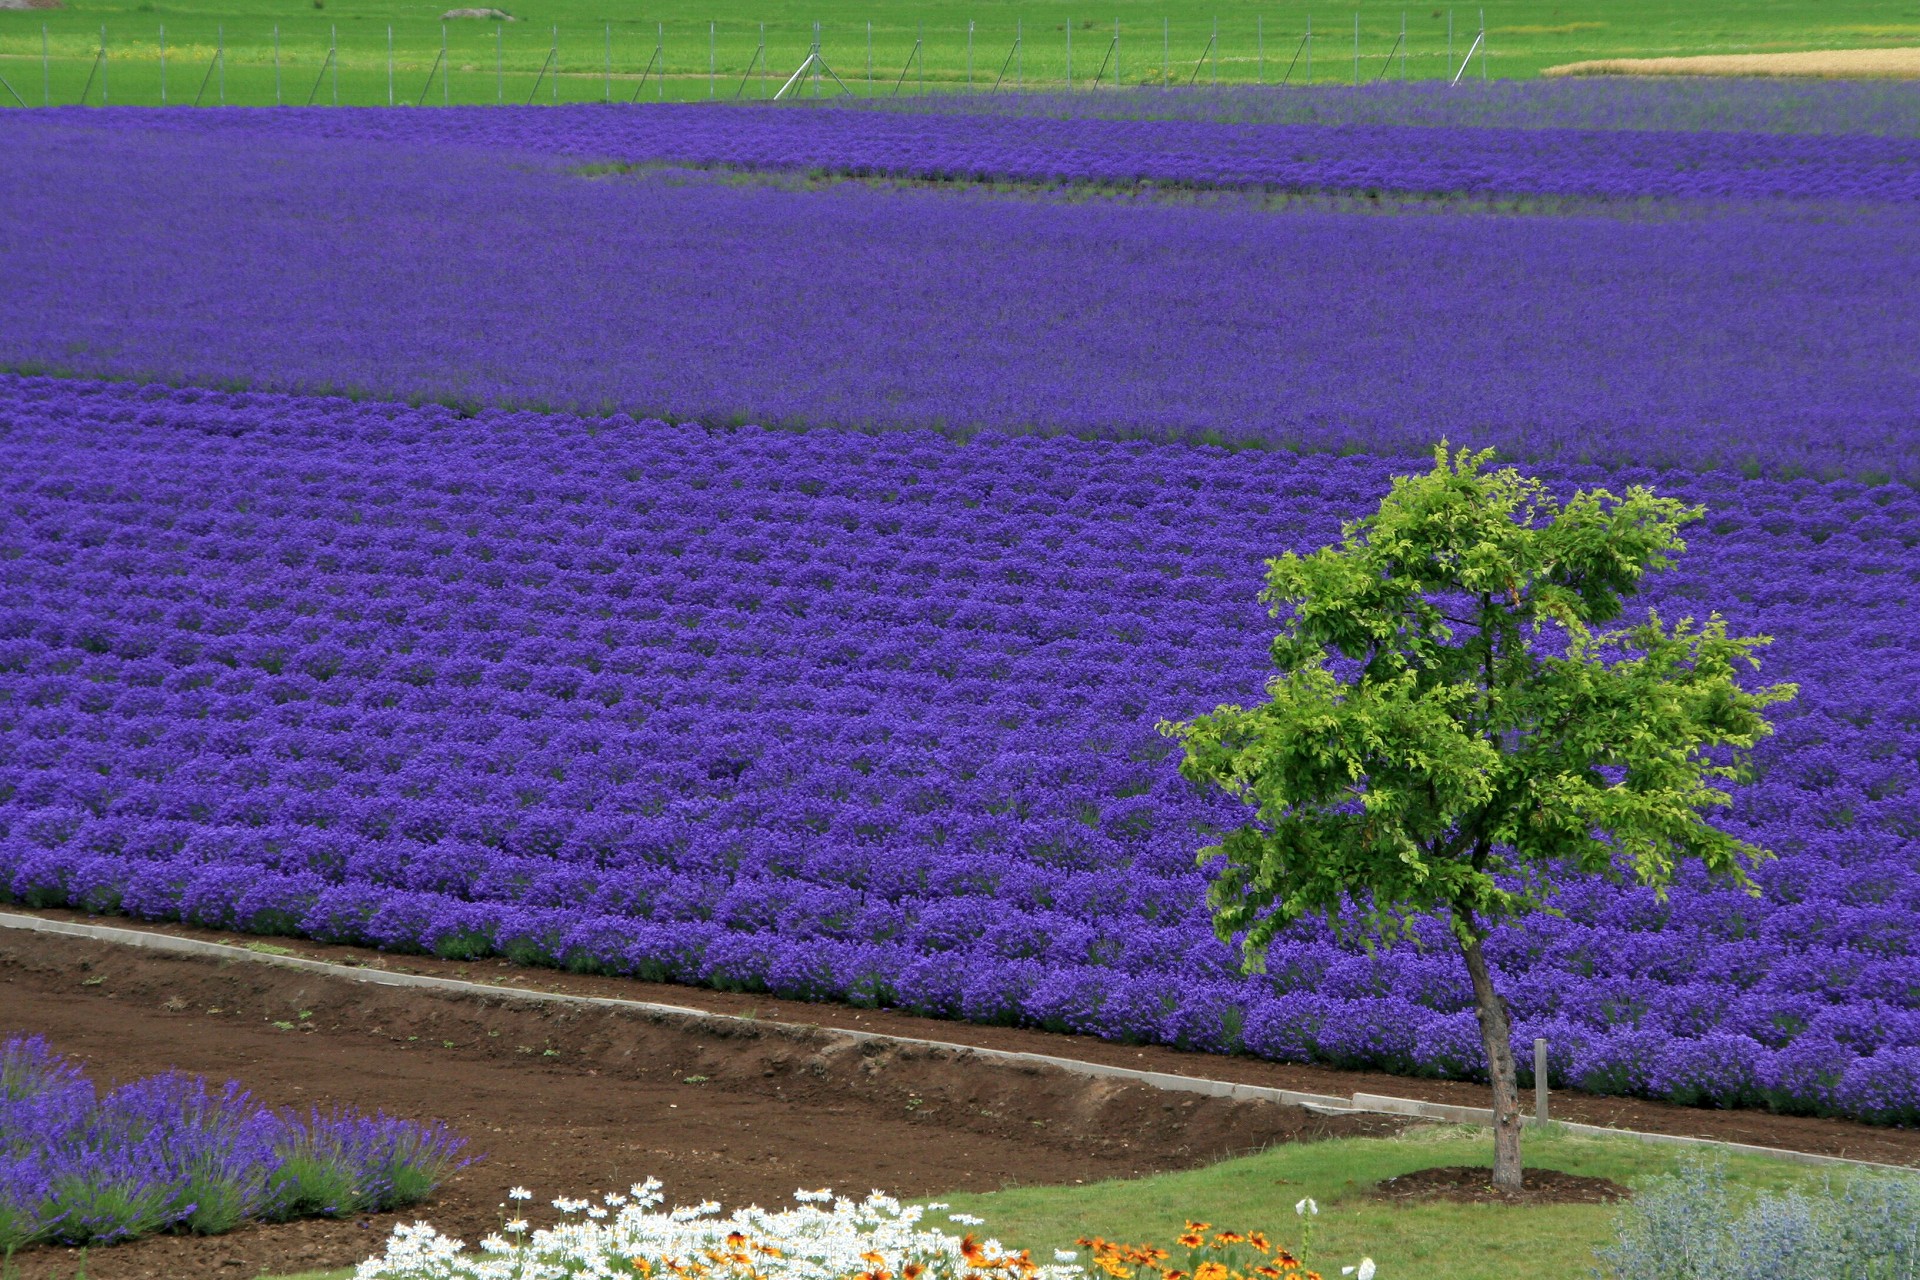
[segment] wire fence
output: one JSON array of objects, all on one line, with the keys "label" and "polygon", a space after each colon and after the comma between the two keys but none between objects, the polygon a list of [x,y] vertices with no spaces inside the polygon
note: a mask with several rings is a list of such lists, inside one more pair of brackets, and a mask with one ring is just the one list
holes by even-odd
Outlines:
[{"label": "wire fence", "polygon": [[495,16],[475,21],[448,16],[433,28],[302,23],[252,27],[199,23],[169,35],[166,25],[30,32],[0,27],[0,103],[10,108],[63,105],[455,105],[822,98],[1034,91],[1095,91],[1126,87],[1361,85],[1389,80],[1487,80],[1492,72],[1483,11],[1473,11],[1470,26],[1449,9],[1398,14],[1397,25],[1358,15],[1316,28],[1311,18],[1200,24],[1138,21],[977,24],[928,32],[924,25],[768,27],[765,23],[604,23],[596,30],[537,28]]}]

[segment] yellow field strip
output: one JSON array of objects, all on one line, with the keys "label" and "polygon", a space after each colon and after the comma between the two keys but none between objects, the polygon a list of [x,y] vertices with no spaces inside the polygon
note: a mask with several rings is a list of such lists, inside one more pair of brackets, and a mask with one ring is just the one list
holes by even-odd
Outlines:
[{"label": "yellow field strip", "polygon": [[1542,69],[1542,76],[1768,76],[1834,78],[1920,78],[1920,47],[1889,48],[1647,58],[1604,59],[1563,64]]}]

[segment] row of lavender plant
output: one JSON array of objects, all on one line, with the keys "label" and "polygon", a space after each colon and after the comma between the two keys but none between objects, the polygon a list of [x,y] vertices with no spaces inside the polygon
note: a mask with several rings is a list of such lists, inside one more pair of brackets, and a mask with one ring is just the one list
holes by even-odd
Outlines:
[{"label": "row of lavender plant", "polygon": [[[1303,927],[1274,948],[1269,976],[1242,979],[1208,927],[1193,852],[1227,812],[1180,780],[1152,724],[1257,691],[1271,624],[1255,601],[1262,557],[1319,544],[1378,499],[1395,461],[987,435],[965,445],[931,433],[737,432],[261,395],[12,378],[0,388],[0,888],[16,900],[465,956],[498,952],[529,962],[1348,1065],[1472,1077],[1481,1057],[1466,982],[1442,938],[1369,956]],[[1920,1118],[1920,864],[1920,699],[1920,501],[1908,487],[1566,468],[1558,482],[1651,483],[1712,510],[1653,602],[1669,615],[1724,607],[1737,630],[1777,635],[1765,676],[1802,684],[1725,823],[1782,856],[1759,870],[1759,899],[1692,879],[1665,900],[1588,882],[1490,946],[1523,1039],[1547,1035],[1559,1082],[1720,1105],[1760,1104],[1908,1123]]]},{"label": "row of lavender plant", "polygon": [[461,1164],[462,1141],[441,1128],[343,1108],[303,1115],[264,1108],[233,1081],[218,1089],[199,1077],[170,1072],[100,1092],[73,1061],[53,1052],[42,1038],[17,1036],[0,1043],[0,1255],[40,1242],[111,1244],[163,1231],[220,1234],[245,1222],[380,1211],[418,1203]]},{"label": "row of lavender plant", "polygon": [[[981,181],[1125,184],[1145,182],[1205,187],[1644,199],[1807,199],[1911,202],[1920,198],[1920,137],[1715,131],[1409,127],[1392,124],[1261,124],[945,111],[912,113],[828,108],[803,112],[688,104],[612,111],[598,106],[457,109],[433,112],[237,109],[215,113],[162,113],[126,108],[112,120],[117,126],[218,136],[262,134],[439,148],[457,146],[635,162]],[[92,109],[62,108],[54,119],[95,121]]]},{"label": "row of lavender plant", "polygon": [[1911,81],[1861,81],[1707,77],[1609,78],[1517,79],[1452,86],[1437,81],[1387,82],[1350,88],[1322,83],[1307,91],[1286,92],[1283,86],[1207,86],[1124,93],[1044,92],[878,97],[845,104],[861,109],[913,113],[960,113],[1259,124],[1379,125],[1465,128],[1768,133],[1920,137],[1920,95]]},{"label": "row of lavender plant", "polygon": [[[666,177],[588,182],[549,158],[453,147],[405,146],[238,132],[190,121],[174,133],[137,127],[146,116],[12,114],[0,118],[12,181],[0,186],[0,363],[288,390],[346,389],[487,404],[605,407],[674,419],[1203,438],[1314,449],[1419,452],[1440,435],[1498,445],[1515,456],[1612,459],[1920,477],[1914,406],[1920,402],[1920,227],[1906,206],[1800,216],[1753,204],[1682,218],[1389,215],[964,197],[847,187],[812,193]],[[360,127],[334,112],[299,127]],[[405,113],[378,113],[374,126],[407,130]]]}]

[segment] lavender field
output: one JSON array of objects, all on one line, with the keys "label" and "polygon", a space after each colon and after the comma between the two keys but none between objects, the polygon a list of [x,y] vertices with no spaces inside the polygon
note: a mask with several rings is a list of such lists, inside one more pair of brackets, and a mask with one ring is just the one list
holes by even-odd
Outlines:
[{"label": "lavender field", "polygon": [[11,176],[0,195],[0,717],[0,898],[864,1004],[1279,1058],[1471,1078],[1485,1069],[1464,970],[1440,933],[1372,955],[1302,927],[1249,979],[1210,932],[1194,850],[1239,812],[1184,784],[1154,723],[1256,695],[1268,672],[1261,561],[1328,541],[1442,436],[1528,459],[1556,485],[1645,483],[1709,509],[1650,603],[1775,636],[1764,677],[1801,686],[1720,823],[1780,856],[1758,868],[1759,898],[1690,878],[1665,899],[1585,880],[1489,946],[1524,1042],[1548,1037],[1555,1081],[1597,1091],[1920,1124],[1920,361],[1920,165],[1912,93],[1596,88],[1473,97],[1328,95],[1327,119],[1299,120],[1240,96],[1164,97],[1166,118],[1126,118],[1125,106],[883,110],[58,111],[0,116]]},{"label": "lavender field", "polygon": [[[1208,929],[1192,850],[1224,811],[1179,780],[1152,723],[1257,692],[1270,624],[1254,601],[1262,557],[1322,542],[1415,459],[1236,454],[1190,446],[900,434],[705,432],[650,422],[581,419],[17,379],[6,383],[0,670],[7,714],[0,880],[18,900],[462,955],[500,952],[521,960],[1303,1059],[1471,1076],[1479,1053],[1463,972],[1446,946],[1362,955],[1305,930],[1277,950],[1271,978],[1241,979]],[[1920,961],[1913,934],[1920,659],[1910,637],[1920,598],[1920,502],[1907,487],[1567,469],[1556,480],[1650,480],[1714,512],[1655,602],[1675,613],[1723,601],[1737,626],[1778,636],[1768,672],[1804,688],[1727,822],[1783,856],[1760,871],[1763,899],[1692,883],[1664,903],[1596,884],[1565,895],[1566,917],[1511,930],[1495,949],[1525,1037],[1549,1035],[1563,1079],[1584,1087],[1911,1122],[1920,1114]]]},{"label": "lavender field", "polygon": [[[1447,153],[1506,164],[1496,188],[1534,202],[1626,137],[1650,167],[1616,166],[1626,190],[1706,182],[1801,192],[1720,199],[1581,199],[1569,210],[1494,215],[1422,198],[1363,213],[1313,204],[1275,212],[1232,190],[1197,205],[1163,195],[1099,199],[891,189],[865,181],[794,190],[807,145],[880,172],[931,123],[968,155],[1003,146],[1015,173],[1040,143],[1101,129],[1076,164],[1138,156],[1132,177],[1217,170],[1297,138],[1293,127],[683,108],[629,111],[582,108],[427,112],[18,112],[0,119],[13,179],[0,188],[0,364],[98,375],[731,422],[1052,432],[1419,453],[1444,434],[1528,457],[1669,462],[1864,476],[1920,477],[1912,417],[1920,396],[1920,232],[1910,137],[1422,127],[1306,130],[1324,158],[1315,188],[1426,165],[1443,186],[1460,172]],[[781,174],[652,169],[636,176],[580,176],[582,161],[708,163],[730,148]],[[1179,144],[1134,150],[1129,129],[1181,130]]]}]

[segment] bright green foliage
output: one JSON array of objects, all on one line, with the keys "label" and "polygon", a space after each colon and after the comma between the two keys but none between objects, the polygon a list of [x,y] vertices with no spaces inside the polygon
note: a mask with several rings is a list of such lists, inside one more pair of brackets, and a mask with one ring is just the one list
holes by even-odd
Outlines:
[{"label": "bright green foliage", "polygon": [[1794,696],[1790,684],[1743,691],[1737,679],[1767,637],[1731,637],[1719,616],[1606,629],[1649,572],[1666,568],[1685,546],[1677,531],[1704,513],[1635,485],[1622,496],[1583,490],[1563,503],[1514,469],[1485,470],[1491,452],[1449,454],[1441,445],[1429,474],[1398,478],[1376,514],[1345,526],[1341,545],[1271,560],[1263,600],[1292,617],[1271,646],[1278,672],[1258,707],[1223,706],[1188,723],[1160,726],[1185,744],[1184,775],[1255,803],[1257,818],[1201,853],[1203,865],[1225,856],[1210,894],[1220,936],[1244,935],[1244,959],[1256,969],[1277,930],[1310,913],[1390,936],[1419,914],[1444,911],[1463,944],[1483,936],[1488,924],[1545,906],[1561,867],[1664,886],[1683,857],[1745,884],[1745,867],[1765,853],[1711,826],[1703,812],[1729,802],[1721,783],[1740,775],[1744,752],[1770,730],[1761,709]]}]

